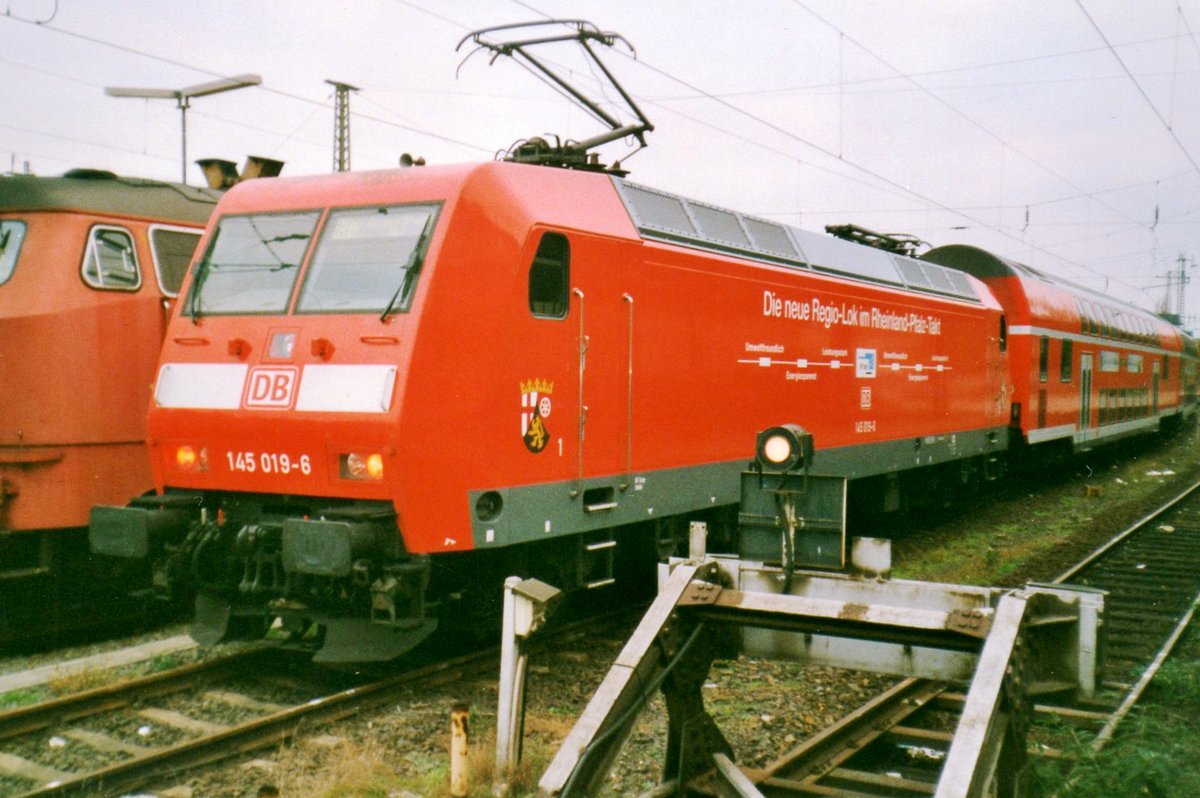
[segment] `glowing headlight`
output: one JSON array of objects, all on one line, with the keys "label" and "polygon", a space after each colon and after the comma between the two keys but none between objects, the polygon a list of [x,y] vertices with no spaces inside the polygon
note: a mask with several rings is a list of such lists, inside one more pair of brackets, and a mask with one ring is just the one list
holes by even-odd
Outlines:
[{"label": "glowing headlight", "polygon": [[811,464],[814,449],[812,435],[797,425],[789,424],[767,428],[757,434],[756,457],[760,466],[764,469],[778,472],[799,470]]},{"label": "glowing headlight", "polygon": [[180,470],[189,471],[203,472],[208,470],[207,448],[201,447],[198,451],[195,447],[188,445],[180,445],[175,451],[175,464]]},{"label": "glowing headlight", "polygon": [[341,456],[341,476],[344,478],[364,480],[382,480],[384,469],[382,455],[378,453],[374,453],[366,455],[358,453],[349,453]]},{"label": "glowing headlight", "polygon": [[791,455],[793,450],[792,442],[790,438],[781,434],[770,435],[764,442],[762,451],[764,458],[769,462],[778,465],[784,465]]}]

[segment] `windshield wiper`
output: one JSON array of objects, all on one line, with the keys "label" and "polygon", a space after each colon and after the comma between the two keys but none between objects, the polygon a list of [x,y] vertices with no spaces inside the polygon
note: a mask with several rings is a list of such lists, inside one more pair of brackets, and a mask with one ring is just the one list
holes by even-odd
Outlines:
[{"label": "windshield wiper", "polygon": [[379,318],[381,322],[385,322],[400,298],[406,295],[420,268],[421,264],[422,251],[435,215],[430,214],[417,240],[410,256],[404,267],[404,274],[401,283],[385,307]]}]

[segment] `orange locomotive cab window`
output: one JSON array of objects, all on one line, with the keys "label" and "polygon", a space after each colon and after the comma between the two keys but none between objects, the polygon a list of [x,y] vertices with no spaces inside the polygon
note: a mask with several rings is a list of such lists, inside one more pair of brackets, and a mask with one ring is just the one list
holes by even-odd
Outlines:
[{"label": "orange locomotive cab window", "polygon": [[190,262],[200,238],[200,231],[155,225],[150,228],[149,236],[160,288],[163,294],[173,297],[177,295]]},{"label": "orange locomotive cab window", "polygon": [[569,307],[569,269],[570,251],[568,239],[563,234],[547,232],[543,235],[529,271],[529,287],[528,298],[530,311],[535,317],[561,319],[566,317]]},{"label": "orange locomotive cab window", "polygon": [[11,276],[14,271],[19,253],[26,234],[26,225],[23,221],[4,219],[0,221],[0,284],[5,283]]},{"label": "orange locomotive cab window", "polygon": [[106,290],[137,290],[141,284],[141,276],[131,233],[124,228],[101,226],[95,226],[89,234],[82,271],[84,281],[91,287]]},{"label": "orange locomotive cab window", "polygon": [[428,242],[440,207],[432,204],[332,209],[318,241],[298,303],[298,313],[390,313],[407,310]]},{"label": "orange locomotive cab window", "polygon": [[183,313],[190,316],[265,313],[276,314],[284,312],[288,306],[296,276],[320,215],[318,211],[226,216],[219,220],[203,257],[196,265]]}]

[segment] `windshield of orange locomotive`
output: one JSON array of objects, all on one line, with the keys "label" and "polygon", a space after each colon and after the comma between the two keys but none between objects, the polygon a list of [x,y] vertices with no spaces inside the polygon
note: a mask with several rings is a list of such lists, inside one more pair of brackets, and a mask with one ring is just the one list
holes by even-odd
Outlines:
[{"label": "windshield of orange locomotive", "polygon": [[425,204],[332,210],[325,224],[304,281],[296,311],[303,313],[356,312],[386,313],[407,308],[426,242],[438,209],[436,205]]},{"label": "windshield of orange locomotive", "polygon": [[[321,228],[301,290],[296,312],[306,313],[353,312],[387,313],[406,308],[439,205],[415,205],[332,209]],[[286,312],[308,247],[318,228],[320,211],[221,217],[205,255],[197,265],[183,313],[190,316]]]},{"label": "windshield of orange locomotive", "polygon": [[11,276],[15,268],[17,260],[26,232],[26,224],[21,221],[5,219],[0,221],[0,284],[5,283]]},{"label": "windshield of orange locomotive", "polygon": [[298,271],[320,215],[318,211],[221,217],[203,258],[197,265],[183,312],[190,316],[256,313],[281,313],[286,311]]}]

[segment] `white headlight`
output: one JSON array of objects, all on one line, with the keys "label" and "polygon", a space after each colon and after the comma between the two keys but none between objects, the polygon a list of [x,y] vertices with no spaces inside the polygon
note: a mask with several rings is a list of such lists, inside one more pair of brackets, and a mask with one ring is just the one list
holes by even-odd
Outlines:
[{"label": "white headlight", "polygon": [[764,457],[773,464],[784,464],[792,454],[792,447],[790,439],[786,436],[781,434],[776,434],[767,438],[763,445],[762,450]]}]

